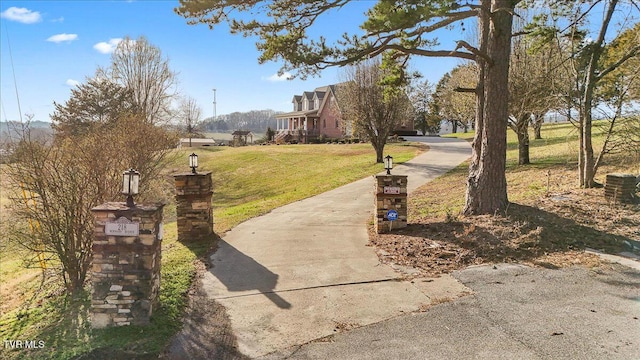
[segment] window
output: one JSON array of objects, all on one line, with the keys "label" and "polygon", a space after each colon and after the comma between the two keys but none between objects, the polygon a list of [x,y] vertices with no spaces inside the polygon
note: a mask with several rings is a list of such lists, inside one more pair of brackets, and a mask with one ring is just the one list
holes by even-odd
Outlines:
[{"label": "window", "polygon": [[335,128],[339,128],[339,122],[337,119],[335,122]]},{"label": "window", "polygon": [[323,119],[323,128],[326,128],[326,119]]}]

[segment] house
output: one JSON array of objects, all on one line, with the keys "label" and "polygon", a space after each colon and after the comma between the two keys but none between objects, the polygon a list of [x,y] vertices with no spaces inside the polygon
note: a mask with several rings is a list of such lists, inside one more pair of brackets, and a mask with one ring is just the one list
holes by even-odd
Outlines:
[{"label": "house", "polygon": [[181,138],[179,144],[179,148],[186,147],[193,147],[208,146],[212,146],[216,145],[215,141],[213,139],[205,138]]},{"label": "house", "polygon": [[250,131],[244,130],[237,130],[232,133],[233,138],[232,142],[232,146],[244,146],[248,144],[253,142],[253,135]]},{"label": "house", "polygon": [[[299,95],[295,95],[292,100],[293,111],[277,115],[276,142],[280,141],[309,143],[322,136],[328,138],[342,138],[346,136],[351,136],[351,128],[342,124],[340,109],[336,100],[336,90],[339,85],[334,84],[317,88],[313,91],[306,91]],[[401,124],[396,128],[397,135],[416,135],[413,122],[409,119]]]},{"label": "house", "polygon": [[313,91],[306,91],[301,95],[294,96],[292,101],[293,105],[293,111],[275,116],[277,120],[276,137],[276,142],[280,139],[304,143],[308,143],[316,139],[322,135],[327,138],[342,138],[345,134],[339,120],[339,111],[335,97],[336,85],[330,85],[317,88]]}]

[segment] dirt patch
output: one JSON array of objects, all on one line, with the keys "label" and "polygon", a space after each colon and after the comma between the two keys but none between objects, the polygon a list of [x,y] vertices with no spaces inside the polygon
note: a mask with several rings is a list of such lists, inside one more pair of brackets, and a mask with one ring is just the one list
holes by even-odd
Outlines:
[{"label": "dirt patch", "polygon": [[570,190],[559,194],[551,194],[517,204],[513,202],[504,214],[466,217],[461,215],[425,216],[415,219],[408,227],[390,234],[377,234],[370,230],[370,241],[377,249],[378,254],[383,262],[416,268],[424,275],[430,276],[446,273],[472,265],[487,263],[515,262],[550,268],[559,268],[579,264],[592,267],[600,264],[599,257],[583,252],[588,248],[610,253],[617,253],[625,250],[625,241],[640,241],[640,205],[610,205],[604,198],[603,189]]}]

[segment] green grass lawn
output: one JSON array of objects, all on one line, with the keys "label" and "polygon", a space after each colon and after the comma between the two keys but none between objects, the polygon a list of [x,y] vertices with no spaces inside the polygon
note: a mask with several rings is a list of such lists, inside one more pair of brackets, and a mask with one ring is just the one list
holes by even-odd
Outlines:
[{"label": "green grass lawn", "polygon": [[[530,140],[530,165],[518,165],[518,143],[516,134],[510,128],[507,132],[507,179],[509,200],[513,202],[532,199],[543,195],[548,191],[555,193],[577,188],[578,138],[578,130],[572,123],[555,123],[542,125],[542,139],[534,139],[532,133]],[[424,189],[427,193],[416,196],[413,200],[413,212],[409,213],[410,220],[428,216],[447,218],[455,217],[463,207],[469,163],[465,162],[447,174],[426,185]],[[640,160],[624,153],[615,153],[606,156],[604,163],[597,173],[595,179],[604,184],[606,174],[613,172],[639,173],[640,169]],[[608,122],[602,120],[594,122],[593,133],[593,146],[596,157],[600,150],[605,139],[603,129]],[[474,132],[443,135],[447,137],[453,137],[472,141]],[[429,196],[427,192],[437,192],[439,196]]]},{"label": "green grass lawn", "polygon": [[[37,293],[35,283],[15,284],[12,291],[26,286],[25,296],[29,295],[29,306],[16,308],[0,316],[0,338],[5,339],[27,339],[44,340],[46,345],[43,350],[15,351],[0,350],[0,358],[16,358],[60,359],[122,356],[140,358],[156,358],[169,339],[181,326],[180,320],[186,303],[186,295],[196,272],[196,260],[206,253],[211,244],[203,243],[186,245],[177,242],[176,224],[170,213],[176,208],[169,203],[164,230],[160,299],[160,308],[154,313],[151,326],[145,327],[132,326],[99,330],[89,329],[88,316],[90,297],[88,292],[73,300],[61,295],[53,282]],[[374,151],[369,144],[335,145],[310,145],[254,146],[237,148],[215,147],[197,149],[201,171],[212,171],[214,182],[214,213],[215,231],[220,234],[245,220],[266,213],[275,208],[331,189],[382,171],[382,164],[376,164]],[[394,156],[394,162],[403,163],[423,151],[422,147],[405,143],[387,145],[385,152]],[[5,284],[22,271],[16,256],[8,256],[6,251],[0,258],[0,267],[11,271],[0,271],[0,282]],[[187,156],[193,149],[178,150],[176,161],[166,171],[166,176],[189,170]]]},{"label": "green grass lawn", "polygon": [[[221,234],[244,220],[264,214],[277,207],[318,194],[384,170],[382,164],[375,164],[375,156],[370,145],[366,144],[335,145],[278,145],[231,148],[208,148],[198,149],[200,171],[213,171],[214,191],[213,199],[215,231]],[[418,152],[418,147],[402,143],[387,145],[384,152],[393,155],[395,163],[402,163],[414,157]],[[184,155],[179,158],[186,163],[189,150],[183,150]]]}]

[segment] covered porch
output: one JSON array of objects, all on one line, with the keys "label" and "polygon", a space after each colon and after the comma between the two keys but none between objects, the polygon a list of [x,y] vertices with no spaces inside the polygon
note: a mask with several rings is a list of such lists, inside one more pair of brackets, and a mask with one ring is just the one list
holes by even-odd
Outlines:
[{"label": "covered porch", "polygon": [[293,116],[278,118],[276,119],[277,123],[276,132],[276,139],[281,138],[288,137],[290,140],[301,143],[308,143],[311,138],[317,137],[320,135],[319,126],[319,120],[317,116],[302,115],[298,116]]}]

